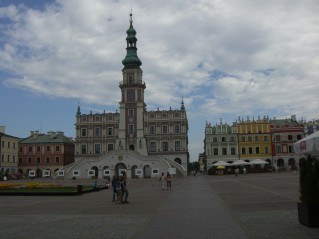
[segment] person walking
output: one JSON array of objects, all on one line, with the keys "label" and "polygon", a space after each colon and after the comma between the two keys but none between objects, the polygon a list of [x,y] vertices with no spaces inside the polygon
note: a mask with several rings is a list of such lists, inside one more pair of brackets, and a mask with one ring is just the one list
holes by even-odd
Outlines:
[{"label": "person walking", "polygon": [[126,172],[121,173],[123,174],[122,183],[121,181],[122,185],[122,203],[129,203],[127,199],[128,199],[129,192],[127,188],[127,181]]},{"label": "person walking", "polygon": [[118,177],[115,175],[114,175],[111,182],[112,187],[113,191],[113,200],[111,201],[115,202],[116,199],[118,194],[117,190],[117,187],[120,187],[118,186],[120,182],[119,181]]},{"label": "person walking", "polygon": [[161,174],[160,180],[159,178],[159,182],[161,182],[161,185],[163,191],[165,187],[165,182],[166,180],[164,172]]},{"label": "person walking", "polygon": [[171,191],[171,179],[172,179],[170,174],[168,171],[166,177],[167,186],[167,190],[170,189]]}]

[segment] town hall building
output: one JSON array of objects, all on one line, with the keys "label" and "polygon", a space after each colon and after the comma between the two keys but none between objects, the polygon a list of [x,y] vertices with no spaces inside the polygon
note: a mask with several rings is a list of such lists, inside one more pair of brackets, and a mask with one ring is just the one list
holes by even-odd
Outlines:
[{"label": "town hall building", "polygon": [[69,177],[77,176],[83,178],[94,176],[99,178],[108,177],[115,175],[121,175],[124,170],[129,178],[146,177],[155,177],[162,173],[170,172],[179,176],[183,176],[187,175],[187,163],[189,162],[188,141],[188,120],[183,100],[182,99],[180,109],[176,109],[147,111],[144,99],[144,92],[146,88],[146,84],[143,80],[143,72],[141,68],[142,63],[137,54],[137,44],[136,32],[133,26],[132,14],[130,14],[130,23],[126,39],[127,44],[126,51],[126,55],[122,63],[124,66],[122,73],[123,78],[119,85],[121,92],[121,97],[119,105],[119,110],[114,113],[96,113],[82,114],[79,105],[76,115],[76,121],[75,126],[76,130],[75,147],[75,163],[61,169],[61,175]]}]

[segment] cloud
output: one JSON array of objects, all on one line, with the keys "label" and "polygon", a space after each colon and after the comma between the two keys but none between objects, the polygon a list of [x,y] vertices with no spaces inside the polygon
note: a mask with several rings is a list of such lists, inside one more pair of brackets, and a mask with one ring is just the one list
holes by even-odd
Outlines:
[{"label": "cloud", "polygon": [[[173,1],[164,0],[159,2],[149,1],[134,2],[133,11],[133,24],[137,32],[138,44],[138,54],[143,63],[142,67],[146,84],[145,96],[149,109],[179,108],[182,96],[191,119],[205,119],[214,121],[220,117],[227,118],[230,123],[240,116],[262,113],[271,115],[280,112],[285,115],[295,114],[308,118],[318,117],[319,85],[318,81],[319,65],[319,20],[317,16],[318,2],[314,0],[301,1],[216,1],[199,0]],[[125,39],[128,26],[130,6],[128,1],[98,1],[60,0],[46,4],[44,8],[35,9],[22,5],[17,6],[11,5],[0,8],[0,70],[12,73],[10,77],[1,79],[7,86],[21,88],[35,93],[53,97],[78,99],[82,102],[104,106],[115,106],[120,98],[118,84],[121,80],[121,61],[125,56]]]}]

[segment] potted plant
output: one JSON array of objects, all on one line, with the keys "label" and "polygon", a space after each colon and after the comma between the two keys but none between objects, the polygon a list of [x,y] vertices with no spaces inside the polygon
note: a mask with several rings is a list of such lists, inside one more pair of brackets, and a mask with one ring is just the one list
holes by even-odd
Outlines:
[{"label": "potted plant", "polygon": [[308,155],[307,159],[301,161],[300,166],[300,176],[299,180],[300,186],[300,201],[302,201],[298,203],[298,217],[300,223],[309,227],[319,227],[319,160],[316,158]]}]

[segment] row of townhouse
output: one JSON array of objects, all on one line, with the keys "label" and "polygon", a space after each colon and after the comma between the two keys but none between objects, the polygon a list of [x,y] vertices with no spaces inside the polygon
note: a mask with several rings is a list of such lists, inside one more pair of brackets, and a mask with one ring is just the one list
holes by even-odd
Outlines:
[{"label": "row of townhouse", "polygon": [[293,143],[301,139],[307,135],[319,130],[319,121],[314,121],[306,122],[302,120],[298,122],[295,115],[288,119],[271,119],[268,117],[253,119],[244,120],[239,118],[231,125],[224,123],[220,119],[220,123],[212,126],[210,123],[206,123],[204,145],[204,156],[207,166],[210,167],[214,163],[221,160],[227,162],[233,162],[240,159],[246,161],[250,161],[256,158],[266,160],[271,165],[277,168],[284,167],[290,167],[298,166],[299,160],[305,156],[295,154],[293,150]]},{"label": "row of townhouse", "polygon": [[0,176],[2,179],[5,175],[7,178],[14,177],[18,175],[22,175],[27,176],[30,170],[34,171],[36,177],[42,177],[43,171],[46,170],[50,171],[50,175],[62,167],[73,162],[74,162],[75,145],[73,140],[65,136],[63,132],[54,132],[52,131],[45,134],[38,131],[32,131],[29,137],[21,139],[17,137],[5,134],[5,126],[0,126],[0,153],[1,157],[0,166]]}]

